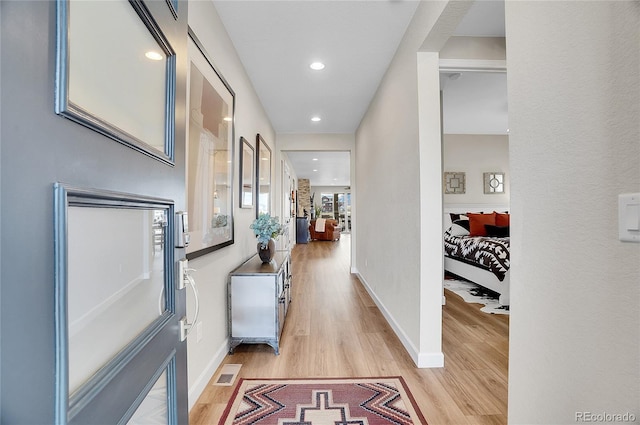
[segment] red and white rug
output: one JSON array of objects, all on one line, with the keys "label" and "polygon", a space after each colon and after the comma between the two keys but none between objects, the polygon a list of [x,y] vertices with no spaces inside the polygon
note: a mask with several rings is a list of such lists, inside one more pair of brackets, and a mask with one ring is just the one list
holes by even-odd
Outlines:
[{"label": "red and white rug", "polygon": [[242,425],[246,424],[267,425],[393,425],[426,424],[424,418],[418,409],[402,377],[386,377],[381,378],[327,379],[244,379],[240,380],[220,421],[219,425]]}]

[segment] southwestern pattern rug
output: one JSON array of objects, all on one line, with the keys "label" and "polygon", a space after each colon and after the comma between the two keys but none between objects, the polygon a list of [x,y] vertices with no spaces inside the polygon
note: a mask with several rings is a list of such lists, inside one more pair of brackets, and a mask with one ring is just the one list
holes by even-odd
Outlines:
[{"label": "southwestern pattern rug", "polygon": [[411,425],[427,424],[401,376],[383,378],[322,379],[241,379],[236,388],[219,423],[221,425],[243,425],[247,424],[266,425]]}]

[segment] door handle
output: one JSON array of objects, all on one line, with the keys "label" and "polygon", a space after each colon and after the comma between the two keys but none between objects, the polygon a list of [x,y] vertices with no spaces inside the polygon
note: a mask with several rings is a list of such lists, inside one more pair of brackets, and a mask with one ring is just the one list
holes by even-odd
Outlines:
[{"label": "door handle", "polygon": [[199,314],[199,299],[198,292],[195,280],[191,275],[191,272],[196,270],[187,267],[187,260],[185,259],[179,261],[179,289],[187,288],[185,287],[190,286],[194,294],[195,308],[195,314],[192,322],[189,322],[186,316],[180,320],[180,340],[181,342],[185,340],[191,332],[196,324]]}]

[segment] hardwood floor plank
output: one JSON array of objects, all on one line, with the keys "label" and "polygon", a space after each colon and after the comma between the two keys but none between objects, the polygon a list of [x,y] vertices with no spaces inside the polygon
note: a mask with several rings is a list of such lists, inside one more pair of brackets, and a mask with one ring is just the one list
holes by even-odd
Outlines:
[{"label": "hardwood floor plank", "polygon": [[[339,242],[318,241],[295,246],[292,253],[293,280],[292,302],[283,331],[279,356],[275,356],[271,347],[264,345],[239,345],[233,354],[226,357],[223,363],[239,363],[243,365],[239,377],[250,378],[289,377],[293,378],[312,377],[399,376],[403,377],[429,425],[450,424],[502,425],[507,423],[508,336],[509,316],[482,313],[478,304],[468,304],[455,294],[446,291],[447,304],[443,308],[443,352],[445,356],[445,368],[419,370],[359,280],[350,273],[350,236],[344,235]],[[214,386],[209,384],[190,412],[190,424],[217,424],[232,394],[233,387]]]}]

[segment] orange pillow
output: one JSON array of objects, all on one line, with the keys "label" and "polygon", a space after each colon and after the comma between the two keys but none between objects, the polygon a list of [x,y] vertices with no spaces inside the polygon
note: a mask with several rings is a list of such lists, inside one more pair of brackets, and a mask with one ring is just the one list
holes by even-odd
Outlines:
[{"label": "orange pillow", "polygon": [[468,218],[469,216],[470,232],[470,236],[488,236],[484,224],[496,225],[496,213],[494,212],[489,214],[467,213]]},{"label": "orange pillow", "polygon": [[510,215],[507,213],[496,213],[496,225],[499,226],[509,226],[510,224]]}]

